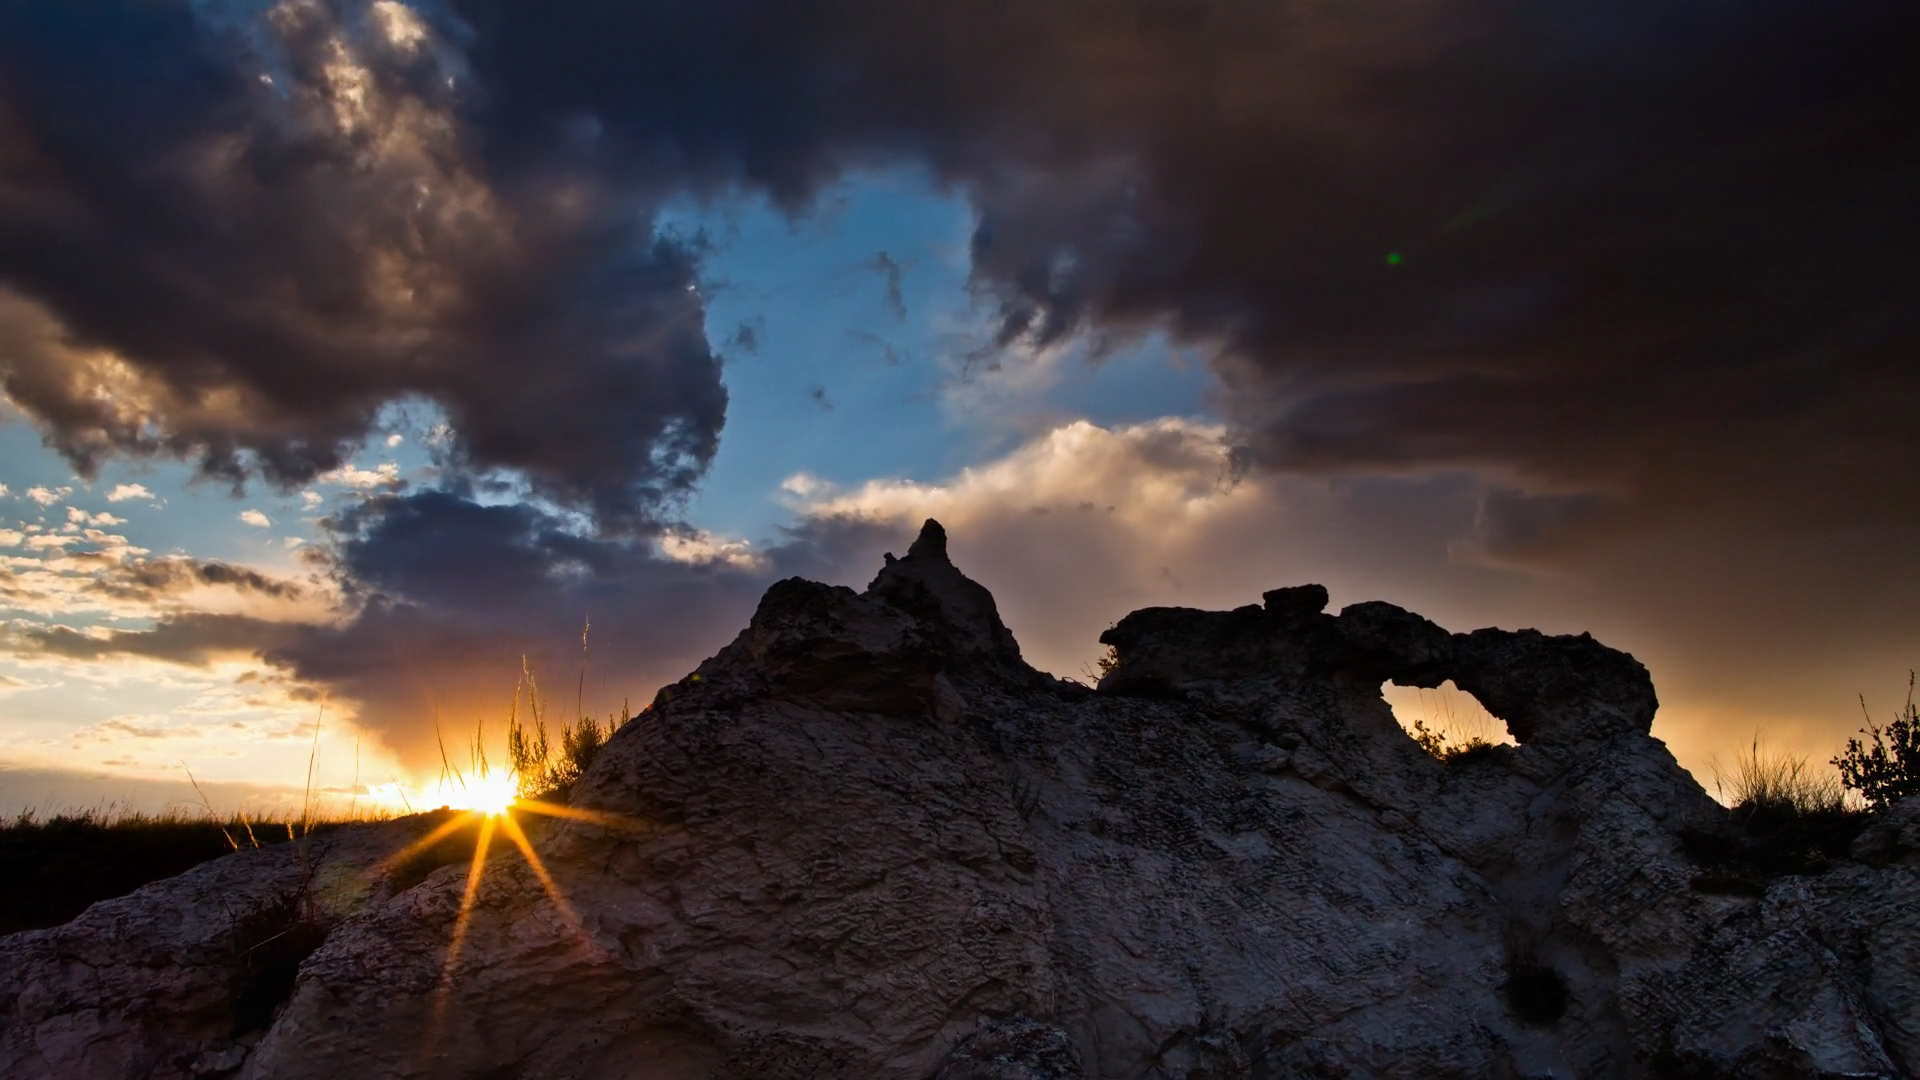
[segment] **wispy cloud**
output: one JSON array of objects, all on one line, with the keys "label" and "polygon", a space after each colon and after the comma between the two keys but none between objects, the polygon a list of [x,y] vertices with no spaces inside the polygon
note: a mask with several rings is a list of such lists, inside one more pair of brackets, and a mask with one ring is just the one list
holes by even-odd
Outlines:
[{"label": "wispy cloud", "polygon": [[192,726],[167,726],[165,717],[130,715],[119,716],[74,732],[74,738],[103,742],[112,742],[116,736],[127,736],[145,740],[195,737],[202,733]]},{"label": "wispy cloud", "polygon": [[114,526],[126,524],[126,519],[118,517],[106,512],[90,513],[78,507],[67,507],[68,522],[75,525]]},{"label": "wispy cloud", "polygon": [[4,674],[0,674],[0,695],[6,695],[31,690],[44,688],[53,684],[27,680]]},{"label": "wispy cloud", "polygon": [[69,486],[63,486],[56,488],[49,488],[44,486],[37,485],[26,490],[25,496],[44,507],[51,506],[59,502],[71,493],[73,489]]},{"label": "wispy cloud", "polygon": [[273,523],[269,517],[258,509],[249,508],[239,513],[238,518],[241,522],[251,526],[263,528],[271,527]]},{"label": "wispy cloud", "polygon": [[67,620],[104,619],[114,621],[149,619],[200,609],[283,619],[325,619],[334,601],[328,591],[243,566],[182,555],[155,556],[120,535],[74,519],[54,531],[36,525],[0,530],[0,548],[24,553],[0,554],[0,606],[20,614]]},{"label": "wispy cloud", "polygon": [[388,462],[381,464],[370,470],[349,464],[319,476],[317,480],[361,490],[398,487],[402,482],[397,463]]},{"label": "wispy cloud", "polygon": [[158,501],[154,493],[141,484],[118,484],[105,495],[107,501],[115,503],[135,499]]}]

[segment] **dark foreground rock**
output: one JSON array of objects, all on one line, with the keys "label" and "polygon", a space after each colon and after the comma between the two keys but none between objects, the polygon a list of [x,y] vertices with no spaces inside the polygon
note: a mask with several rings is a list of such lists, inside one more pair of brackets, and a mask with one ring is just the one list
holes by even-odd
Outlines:
[{"label": "dark foreground rock", "polygon": [[[1901,1077],[1920,1061],[1920,854],[1905,816],[1862,832],[1854,858],[1735,891],[1715,889],[1688,854],[1687,838],[1719,828],[1726,816],[1648,733],[1657,700],[1643,667],[1590,639],[1488,630],[1456,635],[1386,603],[1327,613],[1324,589],[1283,589],[1232,613],[1150,608],[1107,632],[1121,659],[1096,693],[1025,665],[986,591],[954,568],[932,523],[909,555],[889,562],[864,594],[793,579],[772,587],[743,634],[617,733],[571,800],[600,821],[566,820],[537,840],[555,892],[518,856],[492,861],[462,916],[468,875],[451,866],[391,895],[372,887],[308,958],[264,1031],[243,1041],[166,1033],[167,955],[113,943],[185,939],[175,911],[198,896],[187,876],[93,910],[69,927],[0,940],[0,1075],[505,1078],[1030,1080],[1345,1077]],[[1378,693],[1383,679],[1430,686],[1450,678],[1508,723],[1520,745],[1441,764],[1404,735]],[[245,877],[251,864],[235,857],[202,871]]]}]

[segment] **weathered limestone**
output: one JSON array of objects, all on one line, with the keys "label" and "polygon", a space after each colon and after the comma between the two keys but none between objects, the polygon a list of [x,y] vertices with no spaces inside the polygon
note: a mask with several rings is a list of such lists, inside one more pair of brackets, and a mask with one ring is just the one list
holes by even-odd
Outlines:
[{"label": "weathered limestone", "polygon": [[[514,856],[490,863],[455,963],[447,959],[466,878],[453,866],[390,898],[372,897],[305,962],[291,996],[257,1045],[200,1068],[249,1078],[430,1077],[992,1080],[1107,1078],[1907,1076],[1920,1054],[1920,871],[1904,817],[1861,836],[1861,860],[1768,882],[1757,897],[1700,892],[1681,837],[1724,816],[1649,732],[1656,698],[1641,665],[1589,639],[1487,630],[1455,635],[1386,603],[1325,614],[1326,590],[1304,585],[1228,613],[1148,608],[1106,633],[1120,660],[1096,692],[1027,668],[987,592],[953,567],[933,523],[863,594],[792,579],[773,586],[743,634],[619,731],[572,798],[608,821],[557,824],[538,844],[566,907]],[[124,1003],[140,963],[99,956],[61,1013],[36,1005],[37,983],[97,931],[99,906],[70,928],[0,942],[0,1071],[11,1077],[161,1075],[59,1040],[71,1014],[132,1031],[150,1022]],[[1450,677],[1507,722],[1520,745],[1444,766],[1406,738],[1378,693],[1384,679],[1431,686]],[[118,902],[129,920],[195,895],[175,881]]]}]

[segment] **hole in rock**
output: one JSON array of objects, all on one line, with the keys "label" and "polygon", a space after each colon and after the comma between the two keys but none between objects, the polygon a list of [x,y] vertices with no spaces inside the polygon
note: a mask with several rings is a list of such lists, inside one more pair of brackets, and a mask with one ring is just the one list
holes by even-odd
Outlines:
[{"label": "hole in rock", "polygon": [[1503,989],[1509,1005],[1516,1016],[1524,1022],[1536,1025],[1549,1024],[1559,1019],[1565,1012],[1570,997],[1562,976],[1552,968],[1533,962],[1519,961],[1511,964]]},{"label": "hole in rock", "polygon": [[1403,729],[1433,755],[1446,762],[1467,761],[1489,753],[1496,747],[1517,745],[1503,722],[1488,712],[1477,699],[1448,680],[1433,688],[1410,687],[1388,682],[1382,685],[1381,692]]}]

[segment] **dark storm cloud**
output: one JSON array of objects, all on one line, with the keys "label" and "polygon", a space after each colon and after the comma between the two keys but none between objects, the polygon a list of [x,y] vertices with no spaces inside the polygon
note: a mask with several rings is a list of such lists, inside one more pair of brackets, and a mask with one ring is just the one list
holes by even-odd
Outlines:
[{"label": "dark storm cloud", "polygon": [[342,463],[387,403],[426,398],[447,411],[456,459],[473,469],[518,469],[541,495],[596,512],[610,525],[647,521],[700,476],[716,447],[726,399],[693,286],[696,245],[654,232],[650,202],[603,180],[579,140],[519,169],[480,165],[472,111],[483,98],[459,53],[469,36],[456,22],[389,3],[315,2],[271,6],[168,3],[0,4],[0,381],[83,474],[114,453],[189,456],[211,475],[298,484]]},{"label": "dark storm cloud", "polygon": [[183,556],[164,556],[152,558],[124,560],[112,566],[88,584],[87,590],[117,599],[153,603],[184,594],[198,587],[221,587],[276,600],[298,599],[307,591],[298,583],[273,577],[248,568],[213,560],[201,560]]},{"label": "dark storm cloud", "polygon": [[[1492,468],[1528,494],[1605,500],[1610,516],[1704,506],[1778,522],[1862,512],[1913,515],[1875,492],[1910,490],[1920,451],[1899,414],[1920,397],[1916,295],[1920,287],[1920,125],[1914,125],[1920,10],[1896,0],[1843,0],[1833,4],[1523,5],[1457,0],[1281,4],[1194,0],[926,5],[849,2],[638,4],[619,9],[478,0],[456,5],[478,33],[474,69],[498,94],[495,153],[521,156],[551,143],[554,117],[592,114],[630,174],[756,185],[795,205],[848,166],[910,159],[970,193],[982,217],[973,245],[976,286],[1001,310],[1004,341],[1163,327],[1221,347],[1228,402],[1254,461],[1289,470]],[[1494,499],[1487,511],[1494,531],[1517,536],[1535,525],[1492,521],[1518,501]]]},{"label": "dark storm cloud", "polygon": [[[238,6],[9,4],[0,10],[1,277],[48,322],[11,318],[6,386],[78,464],[124,449],[198,454],[210,471],[298,480],[338,462],[382,403],[413,395],[445,405],[472,466],[523,468],[546,496],[633,520],[687,489],[712,455],[726,401],[690,284],[699,248],[650,233],[651,207],[680,193],[759,189],[796,208],[850,168],[917,163],[976,202],[975,286],[1001,312],[1003,341],[1164,328],[1214,346],[1250,459],[1287,470],[1491,468],[1528,495],[1604,497],[1613,514],[1715,503],[1773,518],[1840,512],[1914,473],[1920,452],[1893,419],[1920,391],[1915,368],[1920,126],[1913,125],[1920,10],[1899,0],[1626,6],[1589,0],[1528,6],[1470,0],[1270,4],[1239,0],[1059,0],[1030,4],[905,5],[869,0],[558,5],[511,0],[418,4],[419,27],[395,25],[397,4],[289,1],[258,17]],[[878,257],[896,310],[900,263]]]}]

